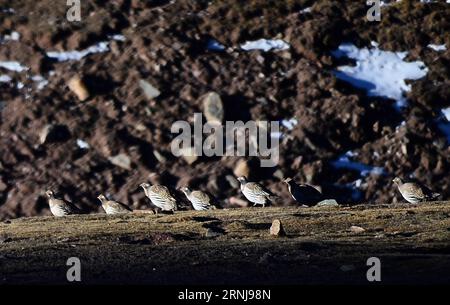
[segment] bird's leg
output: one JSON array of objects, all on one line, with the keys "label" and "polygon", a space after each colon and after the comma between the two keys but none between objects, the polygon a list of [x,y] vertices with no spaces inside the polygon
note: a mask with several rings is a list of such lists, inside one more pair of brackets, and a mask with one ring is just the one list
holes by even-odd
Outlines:
[{"label": "bird's leg", "polygon": [[255,207],[257,204],[258,203],[254,203],[253,207]]}]

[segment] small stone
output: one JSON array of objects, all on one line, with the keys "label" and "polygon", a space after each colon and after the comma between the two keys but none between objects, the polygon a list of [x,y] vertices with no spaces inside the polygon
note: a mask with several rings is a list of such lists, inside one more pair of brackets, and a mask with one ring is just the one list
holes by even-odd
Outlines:
[{"label": "small stone", "polygon": [[129,157],[125,154],[118,154],[118,155],[110,157],[108,159],[111,163],[117,166],[127,170],[131,170],[131,161]]},{"label": "small stone", "polygon": [[235,176],[236,177],[241,177],[243,176],[248,178],[250,173],[250,167],[247,161],[243,159],[240,159],[237,163],[233,171],[233,173]]},{"label": "small stone", "polygon": [[70,136],[70,132],[67,127],[68,126],[62,125],[47,124],[44,127],[40,132],[39,135],[39,142],[41,145],[47,142],[55,142],[67,140]]},{"label": "small stone", "polygon": [[68,82],[68,86],[71,91],[75,94],[80,101],[85,101],[89,96],[89,92],[85,84],[82,79],[78,76],[73,76]]},{"label": "small stone", "polygon": [[365,229],[361,227],[357,226],[351,226],[350,229],[351,232],[356,233],[360,233],[365,232]]},{"label": "small stone", "polygon": [[142,89],[147,99],[151,100],[159,96],[161,93],[160,91],[148,82],[144,80],[140,80],[139,83],[140,88]]},{"label": "small stone", "polygon": [[229,200],[229,204],[232,206],[246,207],[248,206],[248,202],[242,199],[235,197],[230,197]]},{"label": "small stone", "polygon": [[195,153],[195,152],[194,148],[190,147],[186,148],[182,148],[180,152],[182,156],[189,165],[193,164],[198,158],[198,157]]},{"label": "small stone", "polygon": [[336,200],[332,199],[328,199],[326,200],[321,201],[316,205],[319,207],[335,207],[339,206],[339,205]]},{"label": "small stone", "polygon": [[282,225],[280,220],[276,219],[275,220],[274,219],[270,228],[270,235],[275,236],[284,236],[285,234],[285,232]]},{"label": "small stone", "polygon": [[6,190],[7,189],[7,185],[6,185],[1,177],[0,178],[0,192],[2,192]]},{"label": "small stone", "polygon": [[154,150],[153,153],[155,157],[158,161],[158,162],[163,163],[164,163],[168,160],[157,150]]},{"label": "small stone", "polygon": [[231,175],[227,175],[226,174],[225,179],[229,184],[230,186],[234,188],[238,188],[240,187],[240,183],[239,182],[236,178],[235,176]]},{"label": "small stone", "polygon": [[203,102],[204,115],[209,123],[216,123],[221,124],[224,118],[224,110],[222,101],[219,95],[215,92],[210,92],[206,94],[200,97],[200,98]]}]

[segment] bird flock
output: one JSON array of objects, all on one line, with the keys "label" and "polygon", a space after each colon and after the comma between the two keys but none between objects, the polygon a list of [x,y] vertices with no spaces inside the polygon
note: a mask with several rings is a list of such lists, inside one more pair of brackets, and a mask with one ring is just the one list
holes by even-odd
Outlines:
[{"label": "bird flock", "polygon": [[[143,190],[147,198],[157,207],[156,214],[158,213],[158,209],[162,211],[176,211],[178,208],[177,201],[166,186],[157,184],[142,183],[140,186]],[[414,182],[405,182],[397,176],[393,181],[397,186],[399,191],[404,199],[411,203],[416,203],[433,200],[439,197],[439,193],[432,192],[429,188]],[[298,185],[293,179],[289,178],[284,180],[293,199],[299,204],[303,206],[314,206],[325,198],[320,191],[311,185],[305,184]],[[240,189],[246,199],[255,205],[265,205],[270,203],[278,197],[273,194],[258,182],[249,182],[247,178],[243,176],[236,179],[240,182]],[[81,210],[74,204],[62,198],[57,198],[55,194],[51,189],[46,192],[51,213],[55,216],[59,217],[74,214],[82,214]],[[180,189],[185,195],[192,205],[195,210],[199,211],[215,209],[217,204],[215,200],[205,192],[198,190],[192,190],[187,186]],[[120,214],[134,212],[128,206],[122,203],[108,199],[102,193],[97,197],[101,203],[102,207],[107,214]]]}]

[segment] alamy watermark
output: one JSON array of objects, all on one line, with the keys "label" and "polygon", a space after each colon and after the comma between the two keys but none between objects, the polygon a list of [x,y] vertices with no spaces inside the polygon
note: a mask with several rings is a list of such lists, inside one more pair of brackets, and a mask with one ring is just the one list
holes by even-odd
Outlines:
[{"label": "alamy watermark", "polygon": [[71,257],[67,259],[66,265],[71,267],[67,270],[66,275],[67,281],[72,282],[80,282],[81,280],[81,262],[79,258],[77,257]]},{"label": "alamy watermark", "polygon": [[278,121],[249,121],[245,123],[242,121],[226,121],[225,125],[217,123],[203,122],[201,113],[195,113],[194,118],[193,131],[191,124],[186,121],[176,121],[171,128],[171,133],[181,133],[171,142],[171,150],[174,155],[178,157],[183,156],[205,156],[209,157],[216,156],[256,156],[260,158],[262,167],[273,167],[278,164],[279,158],[280,126]]},{"label": "alamy watermark", "polygon": [[69,8],[66,13],[66,19],[70,22],[81,21],[81,0],[67,0],[66,5],[70,7]]},{"label": "alamy watermark", "polygon": [[367,5],[371,5],[371,6],[367,12],[366,16],[367,16],[368,21],[372,22],[375,21],[381,21],[381,1],[379,0],[367,0]]}]

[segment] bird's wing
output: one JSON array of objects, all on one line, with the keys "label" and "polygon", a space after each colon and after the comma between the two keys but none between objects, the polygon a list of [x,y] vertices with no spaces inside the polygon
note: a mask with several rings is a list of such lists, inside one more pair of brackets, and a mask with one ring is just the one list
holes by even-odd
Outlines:
[{"label": "bird's wing", "polygon": [[164,186],[160,185],[155,185],[153,186],[152,187],[153,191],[162,197],[172,202],[176,202],[175,198],[172,196],[168,188]]},{"label": "bird's wing", "polygon": [[193,193],[192,191],[192,196],[196,197],[199,201],[210,204],[211,198],[206,193],[199,191],[194,191]]},{"label": "bird's wing", "polygon": [[116,209],[124,209],[130,211],[132,211],[128,206],[120,202],[112,201],[108,201],[109,204]]},{"label": "bird's wing", "polygon": [[247,183],[247,187],[248,187],[254,192],[261,195],[266,196],[273,196],[273,194],[268,190],[261,185],[257,183]]},{"label": "bird's wing", "polygon": [[423,199],[426,197],[424,191],[423,187],[416,183],[404,183],[402,187],[404,188],[402,189],[418,199]]}]

